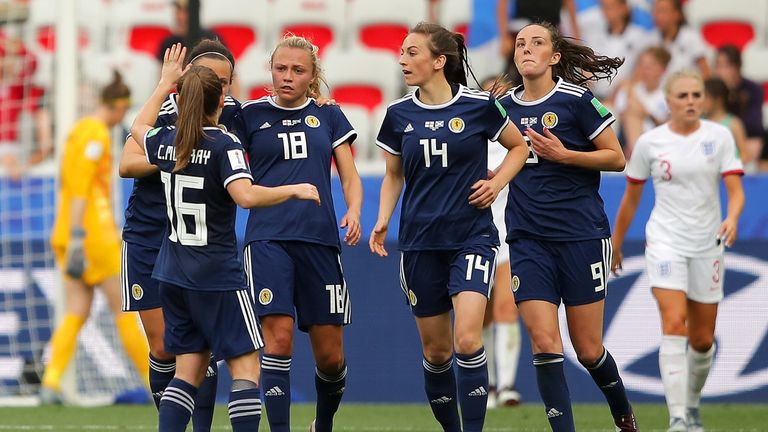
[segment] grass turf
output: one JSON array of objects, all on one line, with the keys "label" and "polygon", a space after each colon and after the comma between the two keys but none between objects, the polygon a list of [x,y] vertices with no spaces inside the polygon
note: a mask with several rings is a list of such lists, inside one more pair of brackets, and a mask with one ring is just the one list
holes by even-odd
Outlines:
[{"label": "grass turf", "polygon": [[[0,431],[143,431],[156,430],[156,412],[152,406],[112,406],[97,408],[83,408],[52,406],[29,408],[0,408]],[[342,404],[335,423],[335,431],[394,432],[436,432],[440,431],[427,405],[355,404]],[[702,417],[708,432],[725,431],[768,431],[768,404],[703,404]],[[501,408],[489,411],[486,418],[485,430],[489,432],[514,431],[549,431],[543,408],[537,404],[525,404],[514,408]],[[575,408],[576,430],[581,431],[614,431],[607,405],[597,404],[577,404]],[[666,406],[661,404],[636,404],[635,409],[640,429],[644,431],[666,431],[667,421]],[[314,405],[296,404],[292,408],[292,431],[305,431],[314,415]],[[219,405],[216,409],[213,431],[223,431],[230,430],[225,406]],[[267,420],[263,417],[260,431],[268,431]]]}]

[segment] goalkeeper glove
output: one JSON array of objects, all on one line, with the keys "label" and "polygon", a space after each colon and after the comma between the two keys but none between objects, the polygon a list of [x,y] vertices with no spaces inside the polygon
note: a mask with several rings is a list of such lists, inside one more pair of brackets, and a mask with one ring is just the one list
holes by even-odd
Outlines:
[{"label": "goalkeeper glove", "polygon": [[81,228],[76,228],[71,231],[70,238],[66,254],[66,274],[75,279],[81,279],[85,269],[85,259],[83,242],[85,237],[85,231]]}]

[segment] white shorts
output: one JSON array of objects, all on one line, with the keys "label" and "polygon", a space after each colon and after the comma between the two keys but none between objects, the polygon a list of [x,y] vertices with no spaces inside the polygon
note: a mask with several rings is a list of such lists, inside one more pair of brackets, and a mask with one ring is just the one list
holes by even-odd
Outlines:
[{"label": "white shorts", "polygon": [[723,254],[711,257],[700,257],[692,258],[683,256],[673,249],[656,244],[652,247],[647,246],[645,252],[648,278],[651,287],[678,290],[685,292],[688,298],[694,301],[702,303],[719,303],[723,298],[723,290],[724,268]]},{"label": "white shorts", "polygon": [[507,234],[505,222],[505,210],[508,198],[509,190],[509,186],[505,186],[499,193],[496,200],[491,207],[492,210],[494,223],[499,233],[501,245],[496,261],[497,265],[509,262],[509,247],[505,241]]}]

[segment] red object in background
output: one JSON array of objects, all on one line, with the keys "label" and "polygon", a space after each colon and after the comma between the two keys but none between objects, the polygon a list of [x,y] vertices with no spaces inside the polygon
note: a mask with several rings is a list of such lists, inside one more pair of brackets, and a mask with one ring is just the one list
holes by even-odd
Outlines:
[{"label": "red object in background", "polygon": [[247,91],[248,99],[251,100],[255,100],[270,94],[270,85],[264,85],[262,86],[256,86],[252,87]]},{"label": "red object in background", "polygon": [[762,85],[764,95],[764,101],[768,103],[768,82],[763,82]]},{"label": "red object in background", "polygon": [[753,28],[749,23],[736,21],[718,21],[716,22],[710,22],[702,26],[701,32],[705,41],[716,48],[729,44],[738,47],[741,51],[747,43],[754,39],[755,33]]},{"label": "red object in background", "polygon": [[403,40],[408,34],[409,28],[403,25],[397,24],[374,24],[363,27],[360,31],[360,40],[363,45],[368,47],[387,50],[392,52],[396,55],[399,55]]},{"label": "red object in background", "polygon": [[383,94],[381,89],[375,86],[367,84],[359,84],[355,85],[341,85],[334,87],[331,97],[340,105],[347,104],[351,104],[360,105],[366,108],[367,110],[372,111],[383,102]]},{"label": "red object in background", "polygon": [[[54,52],[55,48],[55,28],[52,26],[44,26],[37,29],[37,42],[40,47],[49,52]],[[82,29],[78,31],[78,47],[82,49],[86,48],[89,44],[87,33]]]},{"label": "red object in background", "polygon": [[167,27],[147,25],[142,25],[131,28],[129,36],[129,47],[133,50],[146,53],[153,57],[157,55],[159,49],[162,42],[167,36],[171,35],[171,31]]},{"label": "red object in background", "polygon": [[334,39],[334,34],[332,29],[324,25],[310,24],[292,24],[287,26],[283,29],[282,34],[291,33],[295,35],[305,37],[318,47],[318,55],[322,56],[324,50]]},{"label": "red object in background", "polygon": [[456,26],[453,30],[454,32],[462,34],[464,36],[465,40],[468,38],[468,29],[469,25],[470,24],[467,23]]},{"label": "red object in background", "polygon": [[213,31],[220,36],[225,45],[229,48],[236,60],[253,44],[256,42],[257,38],[256,32],[249,26],[233,24],[225,24],[212,27]]},{"label": "red object in background", "polygon": [[[10,55],[18,56],[22,64],[13,76],[2,76],[0,83],[0,141],[15,142],[18,138],[18,120],[21,112],[25,110],[32,112],[38,110],[40,100],[44,93],[42,88],[31,86],[30,79],[37,66],[36,58],[22,45],[18,45]],[[10,54],[6,52],[6,44],[5,40],[0,40],[0,60],[6,60],[1,58]],[[10,73],[7,69],[4,73]]]}]

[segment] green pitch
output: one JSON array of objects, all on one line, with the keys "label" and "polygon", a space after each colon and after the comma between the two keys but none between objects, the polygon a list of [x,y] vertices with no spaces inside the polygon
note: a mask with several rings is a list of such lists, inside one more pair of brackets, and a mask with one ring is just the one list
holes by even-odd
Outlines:
[{"label": "green pitch", "polygon": [[[0,431],[145,431],[156,430],[156,412],[152,406],[111,406],[100,408],[48,407],[26,408],[0,408]],[[335,431],[392,432],[440,432],[427,405],[385,405],[343,404],[337,416]],[[702,409],[702,416],[708,432],[768,431],[768,404],[705,404]],[[487,416],[485,430],[489,432],[516,431],[548,431],[548,425],[541,406],[532,404],[525,404],[519,407],[490,410]],[[575,406],[576,430],[581,431],[613,431],[607,405],[580,404]],[[666,406],[659,404],[636,404],[635,409],[641,431],[666,431]],[[313,417],[313,405],[297,404],[292,407],[292,431],[306,431]],[[230,430],[225,406],[221,405],[216,408],[214,432]],[[268,431],[267,422],[263,417],[260,431]]]}]

